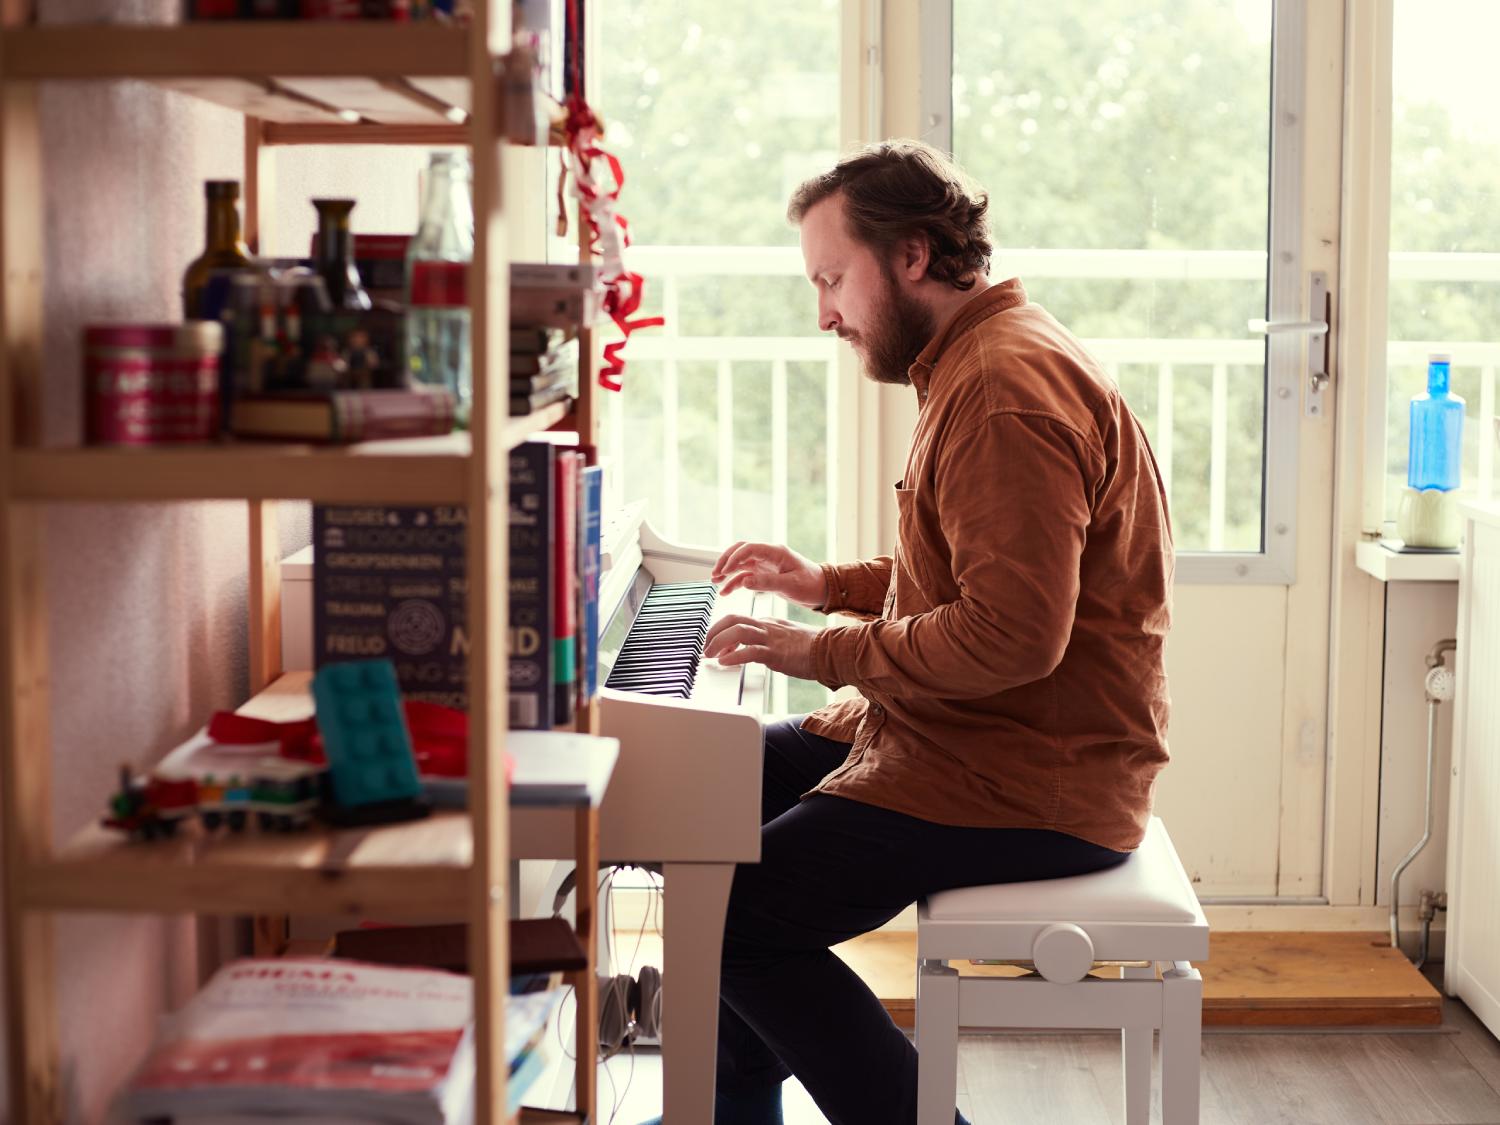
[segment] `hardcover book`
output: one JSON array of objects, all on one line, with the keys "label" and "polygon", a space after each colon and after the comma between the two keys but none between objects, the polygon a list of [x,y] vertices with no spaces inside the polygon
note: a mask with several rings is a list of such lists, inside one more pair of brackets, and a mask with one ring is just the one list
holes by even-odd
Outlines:
[{"label": "hardcover book", "polygon": [[582,491],[581,509],[582,545],[581,555],[582,617],[580,635],[580,650],[582,702],[586,704],[597,696],[599,613],[599,585],[601,574],[601,539],[603,468],[597,465],[585,467],[581,473]]},{"label": "hardcover book", "polygon": [[555,351],[574,336],[568,329],[553,327],[528,326],[526,327],[510,327],[509,332],[509,350],[512,357],[519,355],[536,355]]},{"label": "hardcover book", "polygon": [[576,339],[554,348],[539,352],[511,352],[509,359],[509,373],[513,380],[517,376],[562,371],[576,370],[578,362],[578,348]]},{"label": "hardcover book", "polygon": [[511,262],[510,267],[510,283],[513,289],[522,288],[590,289],[594,287],[598,274],[597,267],[589,263],[563,263]]},{"label": "hardcover book", "polygon": [[553,590],[553,545],[555,534],[555,446],[545,442],[526,442],[511,451],[509,459],[509,726],[514,729],[549,729],[554,711]]},{"label": "hardcover book", "polygon": [[231,412],[231,430],[237,437],[251,439],[296,440],[340,444],[375,439],[442,435],[453,430],[457,403],[453,392],[443,388],[416,389],[337,390],[244,395],[235,399]]},{"label": "hardcover book", "polygon": [[573,723],[577,699],[578,674],[577,641],[578,557],[577,543],[579,471],[583,457],[574,449],[557,449],[555,459],[554,552],[554,659],[553,663],[554,697],[553,721],[557,727]]},{"label": "hardcover book", "polygon": [[557,402],[567,399],[575,389],[572,384],[563,384],[528,393],[511,393],[509,407],[509,415],[513,417],[522,417]]},{"label": "hardcover book", "polygon": [[315,665],[385,657],[394,663],[403,697],[467,710],[468,699],[467,570],[467,510],[462,506],[417,507],[313,505],[313,609]]}]

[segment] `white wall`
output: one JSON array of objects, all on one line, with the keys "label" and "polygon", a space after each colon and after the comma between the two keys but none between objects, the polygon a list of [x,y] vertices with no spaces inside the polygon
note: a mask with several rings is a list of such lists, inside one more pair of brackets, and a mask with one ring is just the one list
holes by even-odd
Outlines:
[{"label": "white wall", "polygon": [[[1425,796],[1428,710],[1425,700],[1426,655],[1438,641],[1456,636],[1458,589],[1456,582],[1401,582],[1386,584],[1384,667],[1382,690],[1381,758],[1376,903],[1389,907],[1390,873],[1422,836]],[[1445,890],[1447,828],[1454,705],[1450,702],[1438,707],[1434,796],[1433,838],[1402,875],[1401,904],[1417,904],[1421,890]],[[1450,671],[1455,667],[1452,652],[1446,658]]]}]

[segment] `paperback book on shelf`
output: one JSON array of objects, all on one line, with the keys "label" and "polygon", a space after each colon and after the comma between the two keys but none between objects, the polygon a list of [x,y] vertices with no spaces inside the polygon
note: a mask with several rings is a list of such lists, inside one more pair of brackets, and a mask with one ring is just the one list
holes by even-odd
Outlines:
[{"label": "paperback book on shelf", "polygon": [[[384,967],[327,958],[239,960],[221,969],[167,1025],[145,1061],[117,1098],[116,1114],[130,1120],[276,1115],[393,1122],[397,1125],[451,1125],[471,1110],[475,1072],[472,1030],[472,983],[468,977],[434,970]],[[534,1017],[527,1007],[512,1041],[507,1012],[507,1038],[519,1046],[531,1042]]]}]

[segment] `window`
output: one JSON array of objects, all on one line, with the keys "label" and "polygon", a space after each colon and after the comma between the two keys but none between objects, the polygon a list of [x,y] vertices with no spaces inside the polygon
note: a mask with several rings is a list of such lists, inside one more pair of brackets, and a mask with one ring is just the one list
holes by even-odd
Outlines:
[{"label": "window", "polygon": [[[771,0],[755,5],[707,5],[691,0],[613,0],[595,7],[603,51],[596,102],[606,123],[605,144],[621,158],[628,180],[620,202],[635,241],[627,260],[647,278],[646,311],[665,313],[667,325],[631,337],[623,394],[604,393],[601,440],[624,500],[647,499],[649,522],[668,539],[714,547],[745,538],[785,543],[819,561],[837,556],[834,530],[838,397],[836,340],[820,334],[795,232],[784,219],[786,200],[801,180],[833,163],[838,149],[840,11],[836,0]],[[774,711],[799,711],[820,705],[828,696],[820,684],[776,678]]]},{"label": "window", "polygon": [[1270,0],[1182,0],[1148,5],[1129,0],[1057,0],[1043,7],[1014,0],[951,0],[951,76],[946,92],[923,80],[932,119],[947,120],[949,107],[928,100],[950,94],[953,154],[989,191],[997,252],[993,277],[1020,276],[1031,295],[1081,338],[1117,381],[1151,439],[1170,497],[1182,580],[1291,581],[1296,442],[1305,336],[1255,334],[1250,320],[1301,320],[1306,279],[1300,271],[1300,166],[1295,118],[1270,113],[1272,104],[1300,108],[1302,44],[1291,31],[1274,33]]},{"label": "window", "polygon": [[1494,485],[1496,442],[1496,372],[1500,365],[1500,123],[1495,114],[1493,45],[1500,40],[1500,8],[1486,0],[1397,0],[1394,8],[1389,272],[1384,513],[1392,521],[1407,477],[1410,397],[1426,389],[1426,358],[1432,350],[1452,354],[1452,391],[1466,399],[1461,495],[1489,495]]}]

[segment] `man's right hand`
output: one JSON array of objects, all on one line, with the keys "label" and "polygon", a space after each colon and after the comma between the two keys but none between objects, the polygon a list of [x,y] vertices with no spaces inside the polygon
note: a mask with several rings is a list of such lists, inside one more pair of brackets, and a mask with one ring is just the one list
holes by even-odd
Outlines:
[{"label": "man's right hand", "polygon": [[720,586],[720,594],[727,594],[741,587],[782,596],[811,609],[827,603],[827,583],[821,566],[784,546],[760,543],[738,542],[724,551],[714,566],[711,580]]}]

